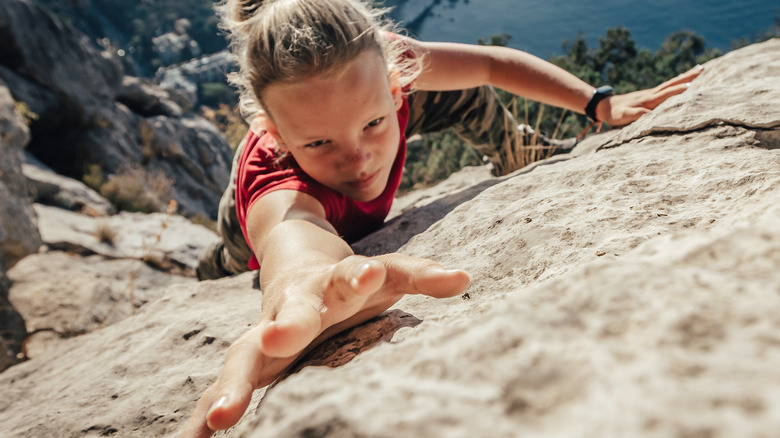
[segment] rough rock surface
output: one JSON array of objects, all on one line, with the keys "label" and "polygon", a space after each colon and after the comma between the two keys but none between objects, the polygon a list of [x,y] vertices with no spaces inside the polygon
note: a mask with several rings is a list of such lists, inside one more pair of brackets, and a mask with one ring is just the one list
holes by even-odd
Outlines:
[{"label": "rough rock surface", "polygon": [[[34,208],[38,214],[38,220],[41,237],[48,248],[86,255],[98,254],[107,258],[145,260],[151,263],[155,263],[161,268],[184,270],[193,273],[202,247],[211,243],[217,238],[215,233],[201,225],[197,225],[178,215],[162,213],[146,214],[124,212],[113,216],[96,218],[71,212],[63,209],[36,204]],[[103,239],[108,233],[112,236]]]},{"label": "rough rock surface", "polygon": [[0,79],[0,371],[17,362],[26,333],[24,323],[18,313],[8,301],[9,282],[6,276],[6,269],[10,268],[21,258],[38,250],[41,242],[35,223],[35,216],[28,193],[27,185],[21,171],[23,154],[22,150],[28,141],[29,133],[23,118],[16,110],[15,103],[4,83]]},{"label": "rough rock surface", "polygon": [[122,83],[122,88],[119,93],[118,100],[130,108],[133,112],[147,117],[158,115],[163,115],[171,117],[182,116],[184,109],[190,110],[191,105],[185,96],[181,95],[174,91],[162,88],[156,85],[147,79],[129,76],[124,76]]},{"label": "rough rock surface", "polygon": [[27,180],[28,186],[33,195],[33,200],[38,203],[54,206],[95,216],[107,216],[115,213],[114,209],[110,202],[80,181],[59,175],[29,154],[25,154],[25,162],[22,166],[22,172]]},{"label": "rough rock surface", "polygon": [[37,251],[40,244],[40,237],[37,232],[35,222],[36,218],[28,191],[27,183],[22,173],[23,151],[29,137],[27,128],[22,117],[15,109],[14,102],[5,86],[0,81],[0,264],[10,267],[27,254]]},{"label": "rough rock surface", "polygon": [[167,287],[176,283],[191,283],[197,281],[192,277],[185,277],[162,272],[137,259],[112,259],[97,255],[84,257],[60,251],[54,251],[26,257],[7,273],[12,283],[9,293],[9,299],[25,321],[28,337],[25,343],[24,355],[29,358],[34,358],[59,345],[62,339],[84,334],[115,323],[137,312],[139,308],[158,298]]},{"label": "rough rock surface", "polygon": [[0,80],[4,80],[16,100],[25,103],[35,118],[30,126],[31,138],[28,150],[47,165],[60,174],[79,179],[95,164],[106,177],[124,172],[139,164],[151,174],[159,172],[171,180],[171,194],[186,214],[216,218],[218,201],[228,181],[232,153],[227,142],[215,127],[201,117],[183,111],[180,97],[151,83],[124,76],[122,64],[116,55],[99,49],[84,35],[66,25],[42,7],[30,0],[4,0],[0,6]]},{"label": "rough rock surface", "polygon": [[[435,259],[446,265],[470,270],[473,285],[462,297],[442,300],[408,296],[388,312],[319,346],[301,362],[298,372],[259,392],[241,424],[220,436],[499,436],[772,436],[780,427],[780,270],[780,153],[776,141],[780,119],[780,91],[780,40],[770,40],[713,60],[689,90],[623,130],[590,137],[569,156],[489,182],[481,192],[465,189],[453,195],[466,200],[455,208],[445,197],[403,214],[387,227],[424,226],[413,217],[442,218],[404,244],[400,252]],[[61,347],[0,373],[0,429],[13,436],[174,436],[191,412],[200,394],[218,376],[227,346],[259,317],[260,292],[251,288],[252,273],[223,280],[173,286],[123,321],[62,342]],[[393,247],[392,234],[381,231],[358,243],[357,248]],[[746,81],[743,71],[763,80]]]}]

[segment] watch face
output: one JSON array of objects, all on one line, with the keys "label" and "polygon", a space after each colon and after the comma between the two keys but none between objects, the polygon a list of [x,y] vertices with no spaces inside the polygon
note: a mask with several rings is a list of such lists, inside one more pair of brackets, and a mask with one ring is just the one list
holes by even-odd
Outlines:
[{"label": "watch face", "polygon": [[606,85],[600,87],[596,89],[595,94],[607,95],[611,95],[614,91],[613,87],[609,86],[610,85]]}]

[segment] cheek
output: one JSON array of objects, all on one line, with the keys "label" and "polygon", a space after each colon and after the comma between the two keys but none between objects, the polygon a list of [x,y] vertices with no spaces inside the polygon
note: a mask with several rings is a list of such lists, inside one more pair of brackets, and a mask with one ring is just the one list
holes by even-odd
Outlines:
[{"label": "cheek", "polygon": [[326,156],[312,157],[308,156],[297,161],[299,166],[299,167],[310,176],[317,180],[321,180],[331,173],[331,169],[335,169],[335,163]]},{"label": "cheek", "polygon": [[382,133],[377,137],[374,149],[378,155],[395,157],[397,152],[400,140],[400,132],[397,120],[394,120],[392,123],[388,124],[387,129],[384,129]]}]

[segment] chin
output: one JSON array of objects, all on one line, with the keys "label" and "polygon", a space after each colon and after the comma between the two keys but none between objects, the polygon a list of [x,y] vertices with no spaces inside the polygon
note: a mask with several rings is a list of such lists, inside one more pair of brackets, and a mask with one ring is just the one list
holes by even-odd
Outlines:
[{"label": "chin", "polygon": [[371,187],[360,189],[352,188],[347,192],[342,192],[348,197],[359,202],[367,202],[372,201],[381,196],[387,186],[388,179],[389,175],[382,175],[380,174],[377,181],[374,182]]},{"label": "chin", "polygon": [[364,192],[362,191],[357,193],[353,193],[347,196],[352,199],[359,202],[367,202],[372,201],[377,198],[382,194],[382,191],[374,192],[375,191],[369,192]]}]

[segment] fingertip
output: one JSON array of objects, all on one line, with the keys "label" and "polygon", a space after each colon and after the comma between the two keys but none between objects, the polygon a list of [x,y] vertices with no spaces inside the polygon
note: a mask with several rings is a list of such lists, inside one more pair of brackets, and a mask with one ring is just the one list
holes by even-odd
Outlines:
[{"label": "fingertip", "polygon": [[367,260],[355,268],[349,281],[349,283],[353,291],[358,294],[365,294],[373,292],[383,284],[385,277],[386,271],[381,263],[375,260]]},{"label": "fingertip", "polygon": [[[301,313],[298,311],[294,311],[289,314],[283,315],[281,313],[277,320],[269,323],[261,336],[262,352],[267,356],[277,358],[284,358],[291,357],[299,353],[316,337],[320,329],[320,320],[318,315]],[[301,309],[297,309],[306,312],[310,310]]]},{"label": "fingertip", "polygon": [[453,275],[455,282],[460,284],[460,289],[458,293],[465,291],[469,287],[470,283],[470,275],[466,271],[462,270],[450,270],[451,275]]},{"label": "fingertip", "polygon": [[352,273],[352,277],[350,280],[350,285],[353,289],[357,289],[360,285],[360,281],[364,275],[371,267],[371,263],[369,261],[362,263],[356,267]]},{"label": "fingertip", "polygon": [[219,430],[219,426],[220,420],[223,414],[222,409],[226,404],[228,399],[226,395],[222,395],[214,404],[212,404],[207,412],[206,418],[207,426],[212,430]]},{"label": "fingertip", "polygon": [[434,267],[423,274],[418,279],[417,285],[420,290],[427,295],[440,298],[451,297],[459,294],[468,288],[470,281],[470,276],[466,271],[458,269],[447,269],[440,267]]},{"label": "fingertip", "polygon": [[463,279],[466,283],[470,284],[470,276],[467,271],[457,269],[459,270],[452,270],[454,274],[458,276]]},{"label": "fingertip", "polygon": [[206,416],[206,424],[209,429],[213,431],[228,429],[237,423],[245,409],[240,406],[236,406],[231,397],[227,395],[222,395],[209,409]]}]

